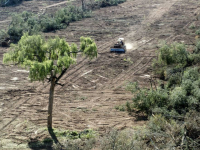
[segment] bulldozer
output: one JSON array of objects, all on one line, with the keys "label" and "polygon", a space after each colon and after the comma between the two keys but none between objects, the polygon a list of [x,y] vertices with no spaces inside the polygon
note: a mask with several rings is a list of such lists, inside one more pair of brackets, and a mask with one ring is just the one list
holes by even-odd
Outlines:
[{"label": "bulldozer", "polygon": [[127,52],[126,51],[126,47],[124,38],[119,38],[116,43],[115,43],[113,47],[110,48],[110,52],[123,53]]}]

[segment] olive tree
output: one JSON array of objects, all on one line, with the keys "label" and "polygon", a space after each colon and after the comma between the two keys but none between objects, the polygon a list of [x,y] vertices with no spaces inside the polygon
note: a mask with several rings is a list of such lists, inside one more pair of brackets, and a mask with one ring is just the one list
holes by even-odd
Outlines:
[{"label": "olive tree", "polygon": [[52,129],[52,117],[53,103],[54,91],[56,84],[63,85],[58,82],[65,73],[70,66],[76,62],[77,53],[82,53],[82,55],[91,58],[97,57],[97,48],[95,42],[91,38],[85,37],[80,37],[80,47],[79,51],[76,44],[71,44],[71,46],[63,39],[58,38],[46,40],[40,35],[36,35],[30,36],[28,34],[24,34],[20,40],[17,45],[11,45],[11,50],[7,53],[5,53],[3,59],[3,63],[14,63],[23,67],[29,69],[29,77],[31,81],[42,81],[49,80],[50,84],[49,98],[48,115],[47,127]]}]

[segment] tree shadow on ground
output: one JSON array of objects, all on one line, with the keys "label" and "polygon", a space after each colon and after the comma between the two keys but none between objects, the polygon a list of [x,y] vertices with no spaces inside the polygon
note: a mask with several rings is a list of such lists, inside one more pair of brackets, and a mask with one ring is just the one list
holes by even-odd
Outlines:
[{"label": "tree shadow on ground", "polygon": [[53,144],[53,140],[50,138],[46,138],[42,141],[40,141],[36,139],[32,139],[31,141],[28,142],[29,149],[30,148],[33,150],[54,150],[52,148]]},{"label": "tree shadow on ground", "polygon": [[53,147],[53,142],[60,147],[61,147],[62,150],[62,146],[58,140],[55,134],[56,133],[54,133],[52,128],[48,128],[48,131],[51,137],[52,138],[46,138],[41,141],[37,139],[30,139],[32,140],[28,142],[29,149],[30,148],[33,150],[53,150],[52,145]]},{"label": "tree shadow on ground", "polygon": [[58,140],[55,134],[56,133],[54,133],[52,128],[48,128],[49,133],[51,137],[55,143],[56,144],[60,146],[62,146],[60,142]]}]

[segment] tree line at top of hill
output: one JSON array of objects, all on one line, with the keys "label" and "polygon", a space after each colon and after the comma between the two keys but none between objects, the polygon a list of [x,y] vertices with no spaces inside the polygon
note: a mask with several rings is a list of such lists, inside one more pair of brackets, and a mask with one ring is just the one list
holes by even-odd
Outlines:
[{"label": "tree line at top of hill", "polygon": [[[3,7],[14,5],[21,3],[23,1],[25,1],[23,0],[0,0],[0,6]],[[27,1],[29,0],[25,0],[26,2]]]},{"label": "tree line at top of hill", "polygon": [[80,20],[84,18],[91,17],[92,13],[92,10],[97,8],[116,5],[120,3],[127,1],[125,0],[99,0],[89,3],[90,4],[85,4],[81,7],[76,6],[71,4],[59,10],[54,14],[43,14],[37,15],[31,12],[29,12],[25,11],[19,14],[13,14],[12,16],[12,20],[10,24],[6,30],[0,30],[0,46],[9,46],[10,43],[16,43],[19,41],[23,34],[27,32],[30,35],[37,34],[40,32],[49,32],[65,28],[72,22]]}]

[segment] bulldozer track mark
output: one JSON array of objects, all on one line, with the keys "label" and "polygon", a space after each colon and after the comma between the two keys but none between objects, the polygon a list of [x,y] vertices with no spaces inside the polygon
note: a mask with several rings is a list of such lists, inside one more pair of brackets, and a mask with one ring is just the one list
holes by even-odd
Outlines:
[{"label": "bulldozer track mark", "polygon": [[[11,109],[8,111],[6,111],[6,115],[8,115],[9,111],[12,111],[14,108],[15,110],[20,108],[19,107],[23,106],[22,105],[30,100],[30,98],[26,99],[17,105],[16,107],[12,108],[12,110]],[[21,115],[21,113],[18,113],[18,115],[15,115],[15,117],[5,125],[4,126],[0,128],[0,132],[1,131],[4,129],[15,120],[16,120],[19,115]],[[11,113],[13,112],[9,112]],[[5,115],[5,112],[4,113]],[[3,116],[3,115],[2,114],[2,116]]]},{"label": "bulldozer track mark", "polygon": [[[118,79],[122,81],[121,82],[122,83],[116,84],[115,88],[117,88],[123,85],[125,83],[123,81],[127,81],[131,78],[134,78],[134,74],[138,72],[140,70],[145,68],[143,67],[146,67],[151,60],[153,58],[151,57],[149,58],[148,58],[147,62],[144,63],[146,64],[142,64],[142,61],[145,59],[142,59],[142,60],[138,65],[133,68],[134,69],[132,72],[132,70],[127,73],[123,76],[123,78]],[[117,83],[116,81],[115,83]]]},{"label": "bulldozer track mark", "polygon": [[[124,78],[129,74],[129,72],[133,71],[131,70],[135,68],[144,60],[144,56],[143,58],[141,58],[137,61],[135,65],[132,66],[129,70],[124,73],[121,74],[117,77],[115,78],[117,79],[111,80],[110,84],[114,84],[120,82],[118,81],[122,81],[120,80]],[[124,77],[124,75],[125,75],[125,76]]]}]

